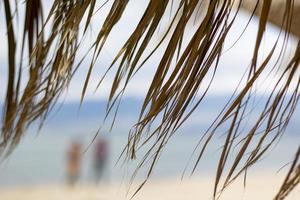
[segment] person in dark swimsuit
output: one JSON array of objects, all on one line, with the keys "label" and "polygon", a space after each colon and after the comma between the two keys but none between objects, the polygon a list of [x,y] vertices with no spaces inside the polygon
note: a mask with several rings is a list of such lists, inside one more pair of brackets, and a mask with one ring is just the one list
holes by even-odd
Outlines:
[{"label": "person in dark swimsuit", "polygon": [[96,141],[94,149],[94,179],[96,183],[100,183],[99,182],[103,176],[104,171],[108,157],[108,145],[106,140],[102,138],[100,138],[100,139]]}]

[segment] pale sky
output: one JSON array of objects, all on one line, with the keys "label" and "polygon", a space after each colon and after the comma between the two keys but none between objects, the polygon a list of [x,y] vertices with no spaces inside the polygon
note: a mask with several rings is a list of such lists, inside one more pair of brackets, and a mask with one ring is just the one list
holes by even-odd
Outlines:
[{"label": "pale sky", "polygon": [[[120,22],[114,29],[104,48],[95,66],[86,96],[86,100],[93,100],[106,98],[113,79],[112,75],[108,75],[99,91],[94,93],[95,88],[104,72],[111,62],[114,56],[138,22],[146,6],[146,1],[135,0],[131,2],[123,18]],[[257,29],[257,20],[255,17],[250,23],[246,31],[234,47],[222,55],[218,71],[209,93],[211,95],[219,95],[230,94],[233,92],[250,62],[253,51]],[[156,54],[147,62],[145,66],[130,83],[125,96],[138,98],[143,96],[151,82],[151,79],[160,57],[164,51],[164,45]],[[0,82],[1,86],[0,95],[2,101],[5,94],[7,66],[6,62],[7,50],[5,32],[5,22],[3,18],[0,19],[0,65]],[[77,73],[72,81],[69,89],[63,98],[66,101],[79,101],[83,84],[85,79],[86,73],[91,56],[88,56],[84,64]],[[81,54],[91,45],[91,42],[96,36],[103,20],[110,7],[108,4],[94,16],[93,23],[83,43]],[[236,40],[242,32],[247,23],[250,16],[246,12],[241,12],[237,18],[235,23],[227,39],[224,50],[228,49]],[[266,36],[263,41],[262,51],[262,55],[267,53],[271,48],[279,33],[279,29],[269,24]],[[274,79],[267,78],[266,82],[260,84],[258,93],[263,93],[271,89],[270,84],[274,83]],[[158,38],[162,33],[164,24],[167,24],[170,18],[166,17],[161,27],[162,31],[157,33]],[[295,48],[296,42],[296,38],[291,38],[290,43],[291,49]],[[188,40],[195,29],[191,26],[191,31],[188,32],[185,39]],[[23,19],[19,18],[20,24]],[[206,84],[210,81],[207,78]],[[286,58],[290,57],[287,54]],[[283,37],[279,39],[282,41]]]}]

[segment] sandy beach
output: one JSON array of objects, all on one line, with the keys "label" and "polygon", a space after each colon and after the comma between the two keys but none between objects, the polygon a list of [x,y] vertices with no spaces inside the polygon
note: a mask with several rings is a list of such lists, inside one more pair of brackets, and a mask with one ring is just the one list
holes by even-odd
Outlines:
[{"label": "sandy beach", "polygon": [[[73,188],[65,186],[44,186],[30,187],[14,188],[0,189],[0,194],[1,200],[82,200],[115,200],[130,199],[131,195],[126,195],[129,186],[124,183],[122,184],[101,184],[97,186],[85,185],[78,185]],[[196,199],[207,200],[211,199],[212,194],[213,178],[206,178],[194,177],[192,178],[187,178],[182,181],[180,179],[154,180],[151,181],[133,198],[137,200],[183,200],[181,199],[192,200]],[[243,188],[242,180],[238,180],[227,189],[222,195],[220,199],[223,200],[263,200],[272,199],[280,186],[282,176],[278,176],[254,175],[256,176],[249,176],[246,188]],[[295,191],[288,196],[287,200],[296,200],[300,199],[300,189],[298,186]],[[131,187],[131,193],[134,189],[135,185]]]}]

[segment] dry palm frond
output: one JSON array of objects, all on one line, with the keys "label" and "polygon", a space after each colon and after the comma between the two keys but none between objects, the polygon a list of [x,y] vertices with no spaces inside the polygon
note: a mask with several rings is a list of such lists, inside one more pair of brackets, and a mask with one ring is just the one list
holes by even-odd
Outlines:
[{"label": "dry palm frond", "polygon": [[[4,1],[7,24],[9,51],[9,73],[6,102],[3,121],[1,147],[9,146],[10,149],[19,142],[22,134],[29,124],[39,118],[44,119],[63,90],[68,84],[75,70],[73,66],[78,46],[79,25],[91,2],[73,1],[55,1],[46,20],[43,20],[42,4],[40,0],[29,0],[25,2],[26,7],[21,55],[23,56],[25,42],[28,47],[29,63],[26,72],[28,72],[28,80],[21,90],[22,72],[24,67],[22,61],[17,75],[15,63],[16,47],[15,35],[13,31],[14,19],[11,14],[10,1]],[[44,35],[46,26],[52,22],[50,35],[46,38]],[[92,13],[93,8],[92,5],[90,8]],[[51,52],[51,48],[56,49]]]},{"label": "dry palm frond", "polygon": [[290,192],[299,184],[300,180],[300,147],[299,147],[294,160],[286,177],[278,193],[274,199],[275,200],[280,200],[285,199]]},{"label": "dry palm frond", "polygon": [[[130,130],[128,143],[124,151],[128,159],[134,159],[139,148],[149,148],[137,168],[141,167],[150,160],[151,164],[144,184],[150,176],[162,152],[168,141],[201,103],[208,91],[218,69],[224,43],[242,5],[245,6],[241,0],[212,0],[208,1],[190,0],[149,0],[148,6],[136,27],[116,56],[107,72],[116,68],[115,77],[111,87],[107,110],[108,114],[121,98],[130,80],[144,66],[147,61],[163,44],[167,44],[165,50],[156,67],[156,71],[144,101],[137,124]],[[15,19],[12,14],[11,1],[4,0],[8,47],[8,82],[0,144],[2,148],[11,150],[19,141],[27,127],[36,119],[45,119],[58,98],[67,86],[77,68],[82,65],[74,63],[82,39],[92,19],[97,0],[54,0],[51,8],[44,21],[41,0],[28,0],[24,2],[26,6],[21,55],[29,55],[29,64],[21,63],[17,72],[16,67],[17,41],[14,31]],[[295,18],[295,10],[298,5],[292,0],[282,2],[282,13],[275,21],[285,32],[281,31],[285,38],[283,44],[277,40],[262,62],[257,61],[261,44],[269,18],[273,11],[272,0],[255,1],[252,13],[260,14],[255,46],[245,85],[241,91],[235,91],[232,97],[201,139],[199,152],[193,172],[195,170],[207,147],[220,128],[225,124],[229,125],[217,168],[214,195],[215,196],[260,159],[280,137],[286,128],[299,100],[299,86],[300,82],[298,72],[300,57],[300,48],[299,43],[293,56],[287,64],[282,66],[279,78],[274,77],[276,84],[259,115],[246,133],[241,134],[242,126],[248,111],[249,103],[255,96],[255,85],[263,74],[270,69],[275,71],[286,47],[290,32],[297,34],[299,23]],[[84,98],[93,68],[112,30],[122,17],[130,1],[122,0],[114,0],[110,10],[93,44],[93,56],[83,88],[81,100]],[[170,6],[175,8],[170,24],[159,43],[147,54],[151,42]],[[283,197],[298,184],[299,170],[293,166],[277,198]],[[188,40],[188,44],[184,47],[183,42],[188,25],[201,8],[201,17],[195,25],[196,30]],[[274,59],[274,51],[278,47],[283,49],[275,65],[270,66],[270,60]],[[25,64],[28,75],[28,80],[21,91],[22,72]],[[228,159],[234,147],[239,149],[231,164]],[[210,78],[210,84],[205,86],[204,80]],[[28,54],[24,53],[25,43],[28,47]],[[83,23],[84,31],[80,35],[80,27]],[[98,81],[100,86],[105,77]],[[222,177],[225,180],[220,188]],[[147,130],[152,123],[152,129]],[[225,166],[230,168],[225,171]],[[46,34],[49,28],[50,34]]]}]

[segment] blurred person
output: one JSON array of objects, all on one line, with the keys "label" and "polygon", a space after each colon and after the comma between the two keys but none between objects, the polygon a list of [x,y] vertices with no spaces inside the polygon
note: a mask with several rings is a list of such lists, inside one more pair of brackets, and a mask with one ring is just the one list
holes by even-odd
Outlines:
[{"label": "blurred person", "polygon": [[73,141],[70,146],[67,152],[67,180],[69,185],[72,186],[78,181],[79,177],[80,170],[81,164],[81,145],[79,141]]},{"label": "blurred person", "polygon": [[108,147],[107,140],[103,138],[99,138],[95,143],[94,150],[93,164],[94,170],[94,177],[95,183],[99,183],[104,174],[103,175],[104,171],[107,161],[108,157]]}]

